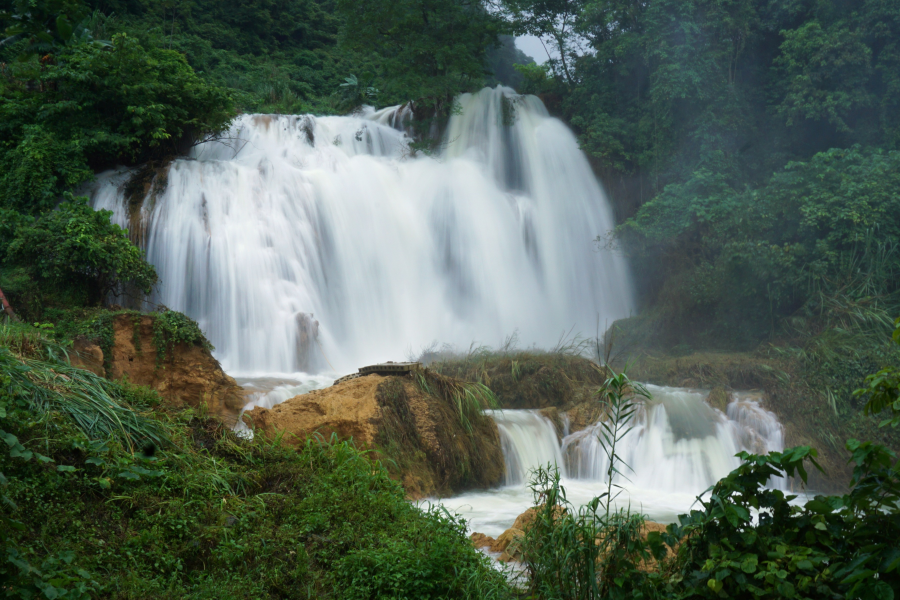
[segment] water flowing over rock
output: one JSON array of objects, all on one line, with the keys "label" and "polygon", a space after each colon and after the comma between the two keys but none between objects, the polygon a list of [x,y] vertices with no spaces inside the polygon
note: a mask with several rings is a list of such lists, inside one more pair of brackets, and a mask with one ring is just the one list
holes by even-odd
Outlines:
[{"label": "water flowing over rock", "polygon": [[[572,133],[558,120],[550,117],[538,99],[499,88],[459,97],[460,114],[451,117],[439,156],[416,155],[403,131],[409,107],[342,117],[251,115],[239,117],[225,137],[193,148],[191,157],[174,161],[133,197],[125,197],[129,171],[112,172],[100,177],[92,192],[94,207],[114,210],[114,220],[132,231],[146,249],[163,282],[152,299],[197,319],[229,373],[283,373],[331,368],[345,372],[358,365],[401,357],[436,340],[467,346],[474,340],[498,340],[517,329],[523,343],[552,346],[564,330],[592,331],[599,317],[603,323],[628,315],[632,308],[631,287],[623,259],[609,251],[596,251],[593,240],[614,227],[610,207]],[[318,342],[310,344],[312,319],[317,321]]]},{"label": "water flowing over rock", "polygon": [[[743,450],[760,454],[783,449],[783,429],[774,414],[762,408],[759,395],[744,393],[736,395],[727,408],[727,415],[704,402],[709,393],[695,390],[647,385],[653,398],[640,407],[629,425],[634,426],[620,442],[616,451],[628,468],[624,474],[635,487],[664,491],[691,490],[698,495],[741,464],[735,454]],[[605,481],[609,463],[603,448],[601,426],[597,425],[572,434],[563,441],[563,450],[567,456],[573,476]],[[624,476],[614,476],[618,482],[625,482]]]},{"label": "water flowing over rock", "polygon": [[487,412],[494,420],[500,433],[501,445],[505,462],[505,485],[511,485],[527,483],[530,471],[539,467],[555,466],[564,474],[566,470],[555,427],[550,420],[535,410],[496,410]]}]

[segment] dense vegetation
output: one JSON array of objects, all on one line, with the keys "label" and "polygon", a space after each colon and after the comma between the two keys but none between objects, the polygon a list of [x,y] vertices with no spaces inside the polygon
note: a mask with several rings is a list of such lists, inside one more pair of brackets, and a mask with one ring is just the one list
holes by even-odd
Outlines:
[{"label": "dense vegetation", "polygon": [[896,315],[900,300],[896,186],[900,145],[897,92],[900,87],[900,10],[892,2],[831,0],[779,3],[754,0],[685,2],[662,0],[646,2],[509,0],[510,16],[520,31],[544,35],[560,55],[542,70],[531,69],[530,88],[556,98],[557,111],[571,123],[613,196],[621,224],[615,232],[598,232],[602,240],[630,254],[644,302],[658,327],[655,343],[745,349],[774,334],[794,334],[798,318],[833,311],[837,320],[858,310],[877,314],[883,325]]},{"label": "dense vegetation", "polygon": [[0,502],[0,594],[13,598],[378,598],[509,597],[507,583],[467,541],[463,522],[437,508],[419,508],[406,501],[404,492],[382,466],[348,443],[312,438],[298,449],[259,437],[252,441],[239,438],[220,423],[189,410],[167,409],[153,390],[110,381],[67,365],[63,349],[28,326],[0,326]]},{"label": "dense vegetation", "polygon": [[[27,321],[54,321],[54,326],[0,325],[0,593],[15,598],[510,597],[514,590],[466,542],[461,521],[437,510],[418,511],[380,465],[348,444],[311,439],[298,452],[271,441],[241,439],[192,411],[166,410],[154,392],[73,369],[65,360],[65,347],[82,328],[109,329],[98,306],[116,297],[146,294],[158,278],[128,234],[73,193],[101,170],[120,165],[161,165],[224,130],[239,111],[345,113],[365,104],[412,103],[422,132],[453,112],[453,96],[488,83],[510,83],[537,95],[571,125],[613,197],[620,226],[613,232],[597,232],[599,241],[631,256],[644,313],[620,326],[622,338],[681,355],[700,348],[753,350],[791,359],[796,377],[817,384],[809,403],[855,425],[864,406],[872,432],[887,411],[895,436],[900,408],[900,346],[885,341],[900,306],[900,4],[875,0],[652,0],[637,3],[620,0],[364,0],[188,0],[5,0],[0,3],[0,288]],[[764,597],[893,598],[898,588],[898,464],[892,451],[868,442],[847,443],[854,476],[848,493],[791,505],[783,492],[762,487],[774,474],[800,474],[817,454],[806,446],[763,457],[744,456],[745,464],[716,485],[708,501],[666,532],[645,534],[640,516],[601,510],[612,491],[585,508],[568,507],[558,480],[544,473],[535,484],[542,516],[527,536],[525,554],[532,592],[543,598],[648,597]],[[532,378],[545,365],[509,360],[502,372],[534,382],[530,396],[570,394],[567,381]],[[167,311],[159,319],[158,350],[181,338],[203,342],[195,323]],[[541,67],[514,49],[511,33],[541,35],[557,55]]]}]

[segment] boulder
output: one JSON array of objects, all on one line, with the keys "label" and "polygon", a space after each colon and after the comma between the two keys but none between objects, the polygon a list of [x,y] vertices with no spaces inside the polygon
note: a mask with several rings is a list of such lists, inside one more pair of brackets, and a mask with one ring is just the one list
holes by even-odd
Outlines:
[{"label": "boulder", "polygon": [[[372,457],[381,459],[392,476],[402,484],[411,499],[454,493],[475,487],[491,487],[503,478],[504,466],[497,427],[491,419],[480,412],[460,416],[456,399],[446,396],[463,384],[424,370],[415,376],[410,374],[385,376],[374,373],[337,381],[331,387],[296,396],[270,409],[258,407],[244,414],[244,423],[270,438],[284,434],[282,439],[290,444],[303,444],[311,436],[336,437],[340,440],[352,439],[357,446],[374,451]],[[420,385],[419,377],[429,383]]]},{"label": "boulder", "polygon": [[709,406],[718,410],[725,414],[726,412],[727,405],[729,401],[729,396],[724,387],[718,386],[712,389],[707,397],[706,401]]}]

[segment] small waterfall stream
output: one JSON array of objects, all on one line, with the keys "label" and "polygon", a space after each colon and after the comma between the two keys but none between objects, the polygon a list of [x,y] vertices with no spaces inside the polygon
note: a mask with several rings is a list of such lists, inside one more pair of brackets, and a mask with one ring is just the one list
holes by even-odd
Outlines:
[{"label": "small waterfall stream", "polygon": [[506,470],[504,485],[513,485],[527,483],[530,472],[538,467],[550,465],[558,468],[563,476],[566,471],[565,463],[553,424],[536,410],[497,410],[487,412],[496,422],[500,435]]}]

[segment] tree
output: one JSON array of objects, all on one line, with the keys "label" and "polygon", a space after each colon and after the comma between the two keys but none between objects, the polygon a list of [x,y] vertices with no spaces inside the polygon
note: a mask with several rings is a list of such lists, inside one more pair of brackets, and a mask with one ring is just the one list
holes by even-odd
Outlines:
[{"label": "tree", "polygon": [[0,204],[30,214],[53,207],[62,193],[91,178],[94,170],[174,156],[185,152],[196,139],[224,130],[232,116],[232,101],[222,89],[207,83],[194,72],[180,53],[158,47],[144,48],[134,37],[117,33],[109,46],[91,41],[69,44],[39,61],[13,62],[2,67],[5,77],[0,84]]},{"label": "tree", "polygon": [[558,63],[568,85],[571,86],[575,84],[573,70],[570,66],[570,62],[574,56],[578,40],[576,28],[584,6],[584,0],[506,0],[505,5],[517,33],[533,35],[539,38],[543,45],[543,39],[549,37],[552,41],[553,48],[558,55],[558,60],[547,50],[548,58],[554,67]]},{"label": "tree", "polygon": [[67,193],[58,208],[31,222],[18,227],[7,251],[7,259],[12,263],[24,267],[39,285],[80,293],[90,305],[102,303],[109,295],[120,296],[125,285],[133,286],[146,295],[157,282],[156,270],[145,259],[142,251],[128,239],[126,230],[110,222],[111,211],[95,211],[87,204],[87,198],[76,198]]},{"label": "tree", "polygon": [[378,87],[382,92],[380,100],[383,104],[406,102],[414,99],[420,104],[448,110],[456,94],[481,86],[485,73],[485,57],[488,49],[495,45],[502,30],[500,17],[488,11],[484,0],[337,0],[338,10],[346,22],[342,35],[342,44],[347,48],[368,55],[374,55],[381,71]]}]

